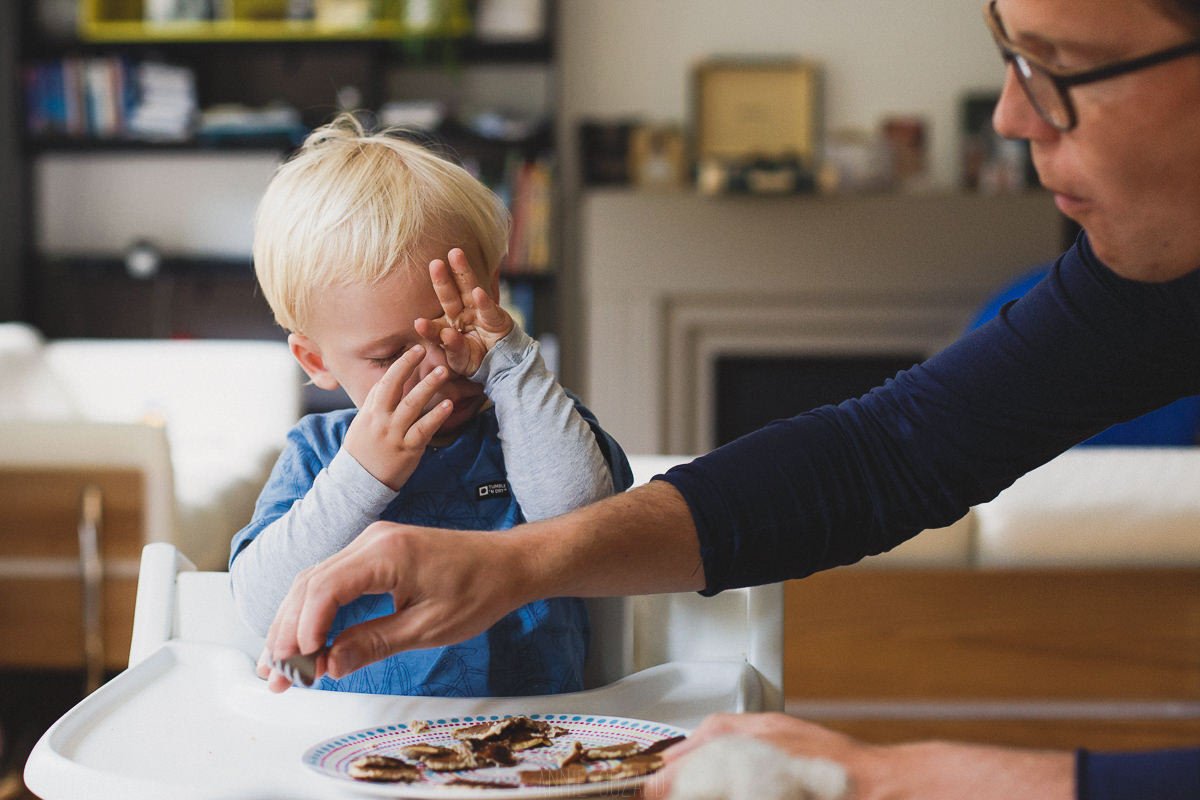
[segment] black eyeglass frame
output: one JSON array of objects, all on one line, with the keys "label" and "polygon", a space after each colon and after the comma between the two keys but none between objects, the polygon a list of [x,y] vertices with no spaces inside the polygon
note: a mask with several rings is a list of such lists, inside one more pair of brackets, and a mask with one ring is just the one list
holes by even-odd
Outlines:
[{"label": "black eyeglass frame", "polygon": [[[1016,62],[1018,82],[1040,117],[1057,130],[1068,133],[1078,122],[1074,104],[1068,90],[1075,86],[1106,80],[1193,54],[1200,54],[1200,40],[1195,40],[1131,59],[1115,62],[1092,69],[1076,72],[1059,72],[1048,66],[1037,57],[1022,49],[1008,38],[996,9],[996,0],[989,0],[983,11],[986,23],[1005,61]],[[1066,125],[1059,124],[1044,109],[1029,86],[1027,74],[1035,69],[1040,72],[1052,82],[1067,113]]]}]

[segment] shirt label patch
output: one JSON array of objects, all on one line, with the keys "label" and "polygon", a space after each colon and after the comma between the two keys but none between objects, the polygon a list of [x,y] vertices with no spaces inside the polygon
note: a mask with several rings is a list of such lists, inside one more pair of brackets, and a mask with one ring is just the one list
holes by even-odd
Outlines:
[{"label": "shirt label patch", "polygon": [[492,498],[499,498],[508,497],[510,493],[510,489],[507,481],[497,481],[482,484],[476,487],[475,493],[476,499],[480,501]]}]

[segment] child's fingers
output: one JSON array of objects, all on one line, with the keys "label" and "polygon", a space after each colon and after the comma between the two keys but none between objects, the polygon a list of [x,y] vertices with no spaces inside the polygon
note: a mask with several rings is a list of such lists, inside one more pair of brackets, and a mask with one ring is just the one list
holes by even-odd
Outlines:
[{"label": "child's fingers", "polygon": [[446,262],[440,259],[436,259],[430,262],[430,274],[436,295],[448,320],[455,321],[461,315],[464,309],[464,297],[468,296],[461,289],[456,277]]},{"label": "child's fingers", "polygon": [[410,428],[424,412],[425,407],[430,403],[437,392],[449,377],[449,370],[444,366],[439,365],[414,386],[401,400],[393,413],[392,420],[406,430]]},{"label": "child's fingers", "polygon": [[473,290],[479,286],[477,277],[464,251],[460,248],[452,248],[448,254],[449,265],[459,292],[460,297],[465,298],[471,297]]},{"label": "child's fingers", "polygon": [[447,323],[441,320],[433,320],[426,318],[419,318],[414,321],[414,328],[417,334],[431,344],[436,345],[440,342],[441,337],[444,330],[452,329]]},{"label": "child's fingers", "polygon": [[466,336],[452,328],[444,328],[440,333],[439,343],[446,357],[447,364],[456,372],[461,375],[468,376],[474,371],[471,367],[471,352],[469,343]]},{"label": "child's fingers", "polygon": [[383,375],[369,391],[363,403],[364,409],[371,408],[389,412],[395,409],[404,396],[404,386],[425,356],[425,347],[418,344],[407,350],[389,366]]},{"label": "child's fingers", "polygon": [[476,308],[476,323],[487,331],[495,333],[504,332],[511,328],[511,316],[489,296],[482,288],[476,287],[473,291],[472,300]]},{"label": "child's fingers", "polygon": [[453,411],[453,402],[447,399],[441,401],[412,424],[405,436],[406,445],[413,448],[424,448],[432,439]]}]

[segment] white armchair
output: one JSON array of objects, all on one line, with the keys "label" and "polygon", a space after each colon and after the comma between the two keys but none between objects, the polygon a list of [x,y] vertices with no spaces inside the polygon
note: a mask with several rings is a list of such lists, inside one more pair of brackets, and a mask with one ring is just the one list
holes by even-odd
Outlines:
[{"label": "white armchair", "polygon": [[[71,423],[144,424],[166,430],[175,499],[172,528],[162,539],[179,545],[203,569],[224,569],[231,537],[249,519],[256,499],[292,425],[301,414],[302,374],[282,342],[230,340],[112,340],[84,339],[43,341],[36,330],[17,323],[0,324],[0,366],[7,378],[0,392],[0,420],[21,423],[37,420]],[[79,445],[79,427],[61,432],[66,452]]]}]

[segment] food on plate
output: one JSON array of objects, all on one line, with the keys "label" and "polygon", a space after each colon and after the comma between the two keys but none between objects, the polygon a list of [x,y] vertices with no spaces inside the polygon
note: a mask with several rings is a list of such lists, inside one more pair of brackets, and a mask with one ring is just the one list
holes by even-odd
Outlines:
[{"label": "food on plate", "polygon": [[644,776],[661,769],[665,762],[657,755],[635,755],[620,760],[613,766],[590,770],[581,763],[571,763],[556,769],[525,770],[518,772],[523,786],[558,786],[612,781]]},{"label": "food on plate", "polygon": [[497,742],[485,742],[483,743],[471,743],[477,758],[482,761],[486,761],[492,764],[500,766],[515,766],[519,760],[514,756],[512,751],[507,745]]},{"label": "food on plate", "polygon": [[587,768],[581,764],[575,763],[556,769],[524,770],[518,772],[522,785],[544,787],[570,785],[587,783],[589,779]]},{"label": "food on plate", "polygon": [[402,747],[399,752],[402,757],[412,760],[420,761],[428,757],[436,757],[445,755],[449,752],[449,748],[424,742]]},{"label": "food on plate", "polygon": [[509,782],[497,781],[492,781],[475,778],[469,778],[461,776],[456,776],[443,785],[457,787],[467,787],[485,789],[491,788],[498,789],[512,789],[517,788],[517,784]]},{"label": "food on plate", "polygon": [[571,743],[571,750],[560,757],[557,766],[562,768],[582,761],[585,748],[581,741],[576,740]]},{"label": "food on plate", "polygon": [[524,716],[512,716],[501,720],[474,724],[453,730],[454,737],[471,743],[480,742],[501,743],[514,752],[550,745],[552,739],[567,732],[563,728]]},{"label": "food on plate", "polygon": [[348,775],[357,780],[376,782],[414,782],[422,780],[422,774],[419,768],[400,759],[379,755],[367,755],[354,760],[348,767]]},{"label": "food on plate", "polygon": [[436,772],[444,772],[466,770],[495,766],[511,766],[517,763],[510,750],[503,745],[492,743],[482,743],[477,747],[464,743],[457,743],[447,746],[441,746],[423,743],[403,747],[399,752],[405,758],[415,761]]},{"label": "food on plate", "polygon": [[642,750],[640,755],[650,755],[660,753],[668,748],[685,740],[685,736],[680,735],[659,740],[653,743]]},{"label": "food on plate", "polygon": [[614,766],[588,772],[588,782],[598,782],[638,777],[650,774],[662,768],[665,762],[659,755],[636,755],[620,761]]},{"label": "food on plate", "polygon": [[610,744],[602,746],[585,748],[582,754],[583,758],[590,761],[596,761],[614,759],[622,759],[639,754],[642,750],[640,745],[633,741]]},{"label": "food on plate", "polygon": [[[660,740],[644,746],[637,741],[606,741],[604,736],[589,735],[586,728],[577,731],[525,716],[514,716],[432,733],[428,737],[419,735],[435,729],[430,722],[414,721],[407,727],[419,736],[407,738],[408,744],[398,747],[378,747],[375,754],[359,756],[348,764],[347,774],[358,781],[425,783],[482,788],[551,787],[605,782],[645,776],[664,766],[660,752],[685,738],[681,735]],[[526,767],[505,773],[471,772],[488,767]],[[519,752],[554,745],[542,755],[518,756]]]}]

